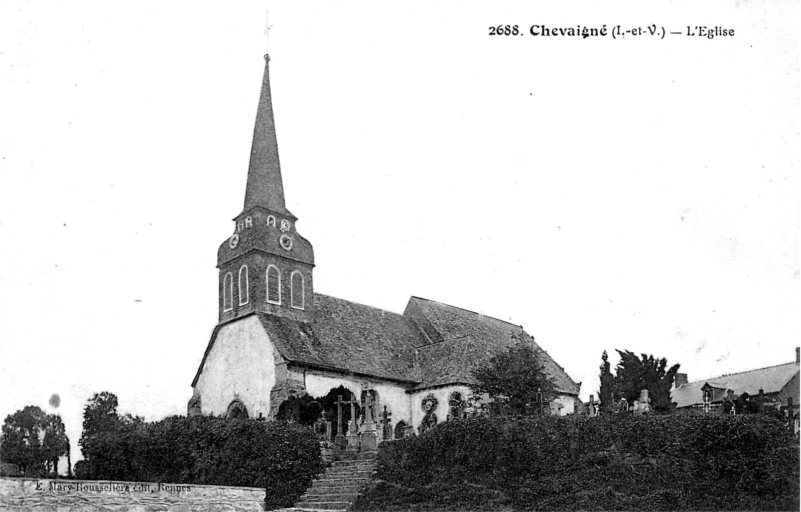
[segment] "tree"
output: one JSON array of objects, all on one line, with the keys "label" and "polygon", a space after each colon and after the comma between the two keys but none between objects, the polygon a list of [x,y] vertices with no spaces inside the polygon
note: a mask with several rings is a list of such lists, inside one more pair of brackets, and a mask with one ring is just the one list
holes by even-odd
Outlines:
[{"label": "tree", "polygon": [[104,392],[93,395],[84,408],[83,430],[79,442],[83,456],[87,463],[85,473],[92,479],[123,479],[132,472],[132,455],[144,422],[142,418],[129,415],[120,416],[117,411],[118,400],[115,394],[108,392]]},{"label": "tree", "polygon": [[2,428],[3,440],[0,457],[3,461],[16,464],[24,476],[43,476],[51,472],[58,473],[58,459],[67,453],[69,442],[65,433],[64,424],[59,416],[46,414],[42,409],[36,406],[28,406],[6,417]]},{"label": "tree", "polygon": [[42,446],[43,426],[46,415],[39,407],[33,406],[26,407],[6,417],[2,428],[3,436],[2,452],[0,455],[0,459],[18,466],[24,476],[41,476],[45,470],[42,458]]},{"label": "tree", "polygon": [[498,414],[535,415],[541,410],[550,412],[550,403],[555,397],[553,381],[544,369],[541,358],[541,350],[533,344],[533,339],[518,338],[518,344],[494,356],[484,365],[473,370],[472,374],[477,383],[470,386],[475,394],[488,394],[492,401],[490,409]]},{"label": "tree", "polygon": [[604,349],[602,356],[602,364],[600,367],[600,381],[599,398],[601,411],[611,411],[614,406],[615,382],[615,378],[611,371],[607,353]]},{"label": "tree", "polygon": [[[59,415],[52,414],[46,416],[43,427],[44,433],[42,444],[42,456],[48,470],[58,475],[58,462],[61,456],[66,455],[69,457],[69,440],[66,434],[65,426]],[[68,458],[68,465],[70,463]]]},{"label": "tree", "polygon": [[670,412],[674,407],[671,401],[670,391],[680,365],[676,364],[667,369],[667,360],[664,358],[658,359],[642,353],[640,358],[632,352],[616,350],[622,359],[616,366],[615,387],[615,399],[625,398],[630,405],[640,396],[641,390],[648,389],[653,411],[663,413]]}]

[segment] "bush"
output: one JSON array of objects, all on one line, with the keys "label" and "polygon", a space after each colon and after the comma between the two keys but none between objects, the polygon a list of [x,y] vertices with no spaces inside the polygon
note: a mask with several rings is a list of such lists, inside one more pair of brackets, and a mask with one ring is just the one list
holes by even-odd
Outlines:
[{"label": "bush", "polygon": [[[268,509],[291,506],[323,468],[317,439],[307,427],[281,422],[262,422],[254,420],[227,420],[218,418],[197,416],[188,418],[175,416],[157,422],[143,423],[126,431],[126,435],[102,440],[109,452],[114,454],[114,461],[104,460],[101,467],[110,469],[107,475],[102,471],[87,471],[95,479],[111,479],[135,481],[257,487],[266,488]],[[86,462],[91,467],[92,459]]]},{"label": "bush", "polygon": [[[429,505],[436,509],[441,496],[454,495],[454,489],[462,489],[450,508],[468,508],[469,496],[501,496],[497,501],[515,508],[637,510],[756,509],[798,509],[799,446],[783,423],[764,416],[637,416],[621,414],[593,418],[544,416],[515,419],[483,417],[442,423],[420,437],[382,443],[379,450],[378,475],[385,483],[382,497],[371,491],[358,500],[358,510],[402,509],[411,495],[421,507],[426,496],[432,496]],[[482,508],[482,503],[476,500],[472,508]],[[470,493],[467,488],[482,489]]]}]

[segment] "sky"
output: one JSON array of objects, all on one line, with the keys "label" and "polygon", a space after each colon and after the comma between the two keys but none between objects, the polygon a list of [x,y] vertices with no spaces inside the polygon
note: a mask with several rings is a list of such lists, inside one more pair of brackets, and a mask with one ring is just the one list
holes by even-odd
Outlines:
[{"label": "sky", "polygon": [[[601,353],[618,349],[668,358],[693,380],[793,361],[801,336],[798,2],[603,2],[578,0],[571,2],[245,2],[0,2],[0,419],[29,404],[63,416],[77,461],[83,407],[92,394],[108,390],[119,396],[120,410],[152,420],[185,412],[192,381],[218,316],[216,249],[235,229],[231,219],[241,211],[265,53],[269,53],[273,103],[287,206],[316,251],[315,291],[401,313],[411,295],[433,299],[522,325],[574,380],[582,382],[581,398],[597,393]],[[530,26],[607,28],[606,37],[532,36]],[[734,36],[688,37],[697,25],[734,30]],[[518,26],[519,36],[489,36],[498,25]],[[611,36],[613,27],[643,29],[643,35]],[[664,37],[646,35],[649,25],[669,33]],[[54,392],[61,398],[58,409],[47,404]]]}]

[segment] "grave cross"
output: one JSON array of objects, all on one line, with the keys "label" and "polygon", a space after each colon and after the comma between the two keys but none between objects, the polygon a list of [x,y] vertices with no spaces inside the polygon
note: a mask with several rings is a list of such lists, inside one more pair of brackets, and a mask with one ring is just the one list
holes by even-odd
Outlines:
[{"label": "grave cross", "polygon": [[351,423],[354,423],[353,417],[354,417],[353,405],[355,402],[352,397],[350,401],[343,401],[342,395],[338,395],[336,403],[337,407],[337,438],[344,437],[343,429],[342,416],[342,406],[349,404],[351,405]]},{"label": "grave cross", "polygon": [[342,399],[342,395],[338,395],[336,403],[337,407],[337,433],[336,438],[340,438],[344,436],[342,432],[343,431],[342,418],[342,405],[346,404]]}]

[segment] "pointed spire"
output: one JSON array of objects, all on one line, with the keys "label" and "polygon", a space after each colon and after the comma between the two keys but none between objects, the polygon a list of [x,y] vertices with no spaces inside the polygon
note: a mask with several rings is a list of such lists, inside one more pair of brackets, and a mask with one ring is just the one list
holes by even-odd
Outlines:
[{"label": "pointed spire", "polygon": [[248,175],[244,206],[245,212],[253,207],[258,206],[280,213],[291,215],[286,209],[278,153],[277,143],[271,98],[269,76],[269,55],[265,55],[265,67],[260,99],[255,124]]}]

